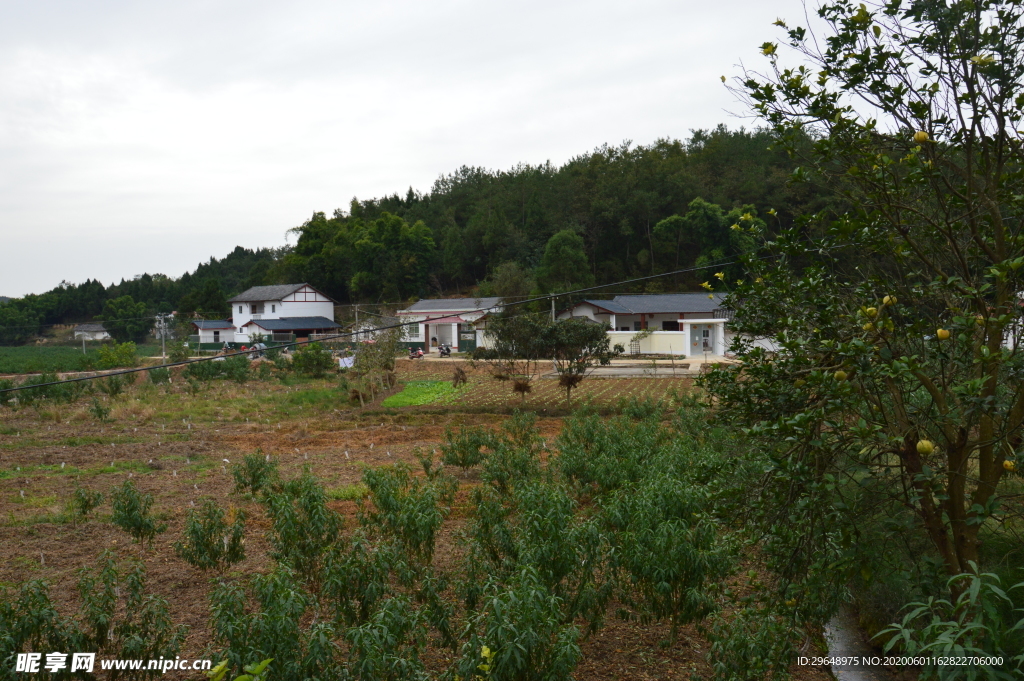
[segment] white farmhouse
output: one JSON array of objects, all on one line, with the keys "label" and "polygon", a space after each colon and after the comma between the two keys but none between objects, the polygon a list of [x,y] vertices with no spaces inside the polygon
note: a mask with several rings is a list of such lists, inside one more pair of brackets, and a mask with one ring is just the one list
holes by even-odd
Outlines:
[{"label": "white farmhouse", "polygon": [[[706,355],[720,356],[725,354],[733,339],[733,334],[727,325],[732,313],[721,307],[724,294],[686,293],[670,294],[620,295],[610,300],[585,300],[559,313],[558,318],[583,317],[608,325],[611,345],[620,344],[629,354],[660,354],[694,356]],[[638,331],[650,332],[635,340]]]},{"label": "white farmhouse", "polygon": [[106,330],[102,323],[83,323],[75,326],[73,331],[75,340],[107,340],[111,338],[110,334]]},{"label": "white farmhouse", "polygon": [[224,320],[193,320],[191,324],[198,338],[200,344],[219,343],[233,343],[235,340],[235,328],[230,321]]},{"label": "white farmhouse", "polygon": [[312,333],[328,333],[340,327],[334,321],[334,300],[305,283],[291,284],[253,287],[229,300],[232,310],[232,323],[235,329],[235,342],[250,342],[253,335],[271,336],[275,334],[293,334],[297,337],[307,337]]},{"label": "white farmhouse", "polygon": [[485,298],[457,298],[420,300],[405,310],[399,310],[397,314],[400,321],[408,324],[403,341],[422,343],[426,352],[437,352],[440,345],[450,345],[453,351],[470,351],[483,342],[478,336],[483,331],[477,331],[473,324],[486,314],[497,314],[501,308],[501,299],[497,297]]}]

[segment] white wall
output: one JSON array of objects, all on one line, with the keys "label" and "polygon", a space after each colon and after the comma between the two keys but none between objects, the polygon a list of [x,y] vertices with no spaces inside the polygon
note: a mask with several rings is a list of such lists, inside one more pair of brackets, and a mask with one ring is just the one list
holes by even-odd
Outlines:
[{"label": "white wall", "polygon": [[[229,329],[220,329],[216,330],[208,329],[199,330],[200,343],[228,342],[227,343],[235,342],[235,333]],[[219,331],[219,336],[218,340],[214,340],[214,331]]]}]

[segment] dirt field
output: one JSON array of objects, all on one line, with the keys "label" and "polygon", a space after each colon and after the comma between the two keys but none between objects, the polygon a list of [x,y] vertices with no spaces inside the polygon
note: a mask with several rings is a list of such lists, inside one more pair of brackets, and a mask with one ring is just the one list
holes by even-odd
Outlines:
[{"label": "dirt field", "polygon": [[[209,627],[209,578],[176,557],[171,545],[179,538],[187,511],[208,497],[247,510],[246,558],[231,574],[266,572],[272,563],[265,534],[270,525],[260,504],[232,493],[231,464],[257,449],[279,459],[282,478],[296,477],[306,465],[338,499],[349,498],[365,467],[402,462],[419,469],[415,452],[437,449],[447,427],[472,423],[496,428],[520,401],[506,386],[469,366],[470,385],[449,404],[393,409],[352,407],[331,381],[212,383],[208,391],[191,396],[180,378],[167,387],[141,382],[128,393],[105,402],[112,410],[112,422],[101,423],[86,410],[91,398],[69,405],[0,409],[0,587],[13,587],[28,579],[48,579],[53,601],[69,615],[77,609],[77,570],[95,564],[97,556],[108,547],[123,556],[141,556],[147,568],[149,589],[168,598],[174,621],[191,627],[182,657],[205,658],[214,644]],[[667,625],[625,622],[610,615],[606,627],[583,643],[584,658],[575,675],[581,681],[703,678],[709,676],[705,655],[709,644],[690,626],[671,645],[661,646],[669,631]],[[155,495],[155,511],[169,526],[145,552],[110,521],[109,493],[130,476],[142,490]],[[608,410],[623,396],[636,395],[673,399],[690,389],[690,379],[595,379],[584,383],[573,401]],[[439,567],[453,567],[458,559],[458,535],[468,513],[467,491],[480,480],[472,470],[467,476],[459,472],[460,489],[453,512],[442,533],[434,562]],[[526,406],[538,411],[541,436],[550,441],[561,430],[564,398],[553,381],[545,381],[527,399]],[[59,517],[76,484],[103,492],[107,499],[91,520],[75,527]],[[436,363],[400,361],[399,380],[449,378],[452,367]],[[357,501],[339,500],[331,503],[354,526]],[[828,679],[821,669],[795,668],[797,679]],[[427,661],[438,671],[445,665],[444,652]],[[160,678],[203,678],[169,673]]]}]

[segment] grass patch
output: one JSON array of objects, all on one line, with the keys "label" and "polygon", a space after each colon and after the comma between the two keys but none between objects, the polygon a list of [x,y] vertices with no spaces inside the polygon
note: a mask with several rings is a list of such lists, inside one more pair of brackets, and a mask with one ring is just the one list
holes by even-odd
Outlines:
[{"label": "grass patch", "polygon": [[[99,363],[99,355],[94,342],[86,353],[82,354],[81,345],[57,345],[0,347],[0,373],[40,373],[86,371],[93,370]],[[136,354],[141,357],[148,357],[160,354],[160,346],[156,344],[136,346]]]},{"label": "grass patch", "polygon": [[126,444],[135,444],[144,442],[142,438],[114,436],[113,437],[91,436],[73,436],[59,440],[57,444],[70,447],[75,447],[89,445],[104,445],[113,444],[117,445]]},{"label": "grass patch", "polygon": [[21,496],[19,493],[12,498],[13,503],[20,504],[35,508],[42,508],[51,506],[57,503],[57,495],[37,496]]},{"label": "grass patch", "polygon": [[326,491],[328,497],[333,500],[351,501],[363,499],[369,494],[369,488],[365,485],[361,483],[356,483],[330,489]]},{"label": "grass patch", "polygon": [[430,404],[458,393],[460,389],[454,387],[449,381],[412,381],[407,383],[402,391],[385,399],[381,405],[385,407],[400,407]]}]

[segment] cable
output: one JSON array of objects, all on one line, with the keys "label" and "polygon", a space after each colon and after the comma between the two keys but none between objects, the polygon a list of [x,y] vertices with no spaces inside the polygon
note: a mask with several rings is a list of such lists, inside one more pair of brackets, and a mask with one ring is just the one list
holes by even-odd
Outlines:
[{"label": "cable", "polygon": [[[0,390],[0,394],[30,389],[98,379],[107,377],[181,366],[194,363],[251,354],[253,350],[246,350],[205,358],[194,358],[180,362],[169,363],[150,367],[142,367],[112,372],[104,374],[29,385],[20,385]],[[622,281],[536,297],[500,305],[504,308],[536,302],[550,300],[615,286],[626,285],[679,274],[739,264],[737,260],[715,263]],[[298,346],[318,342],[352,336],[371,331],[377,332],[414,325],[425,324],[452,316],[449,313],[437,317],[416,321],[405,322],[379,327],[369,330],[341,333],[317,340],[296,341],[274,346],[278,348]],[[458,314],[485,313],[494,308],[478,308],[473,310],[462,311]],[[778,254],[756,258],[760,260],[778,257]]]}]

